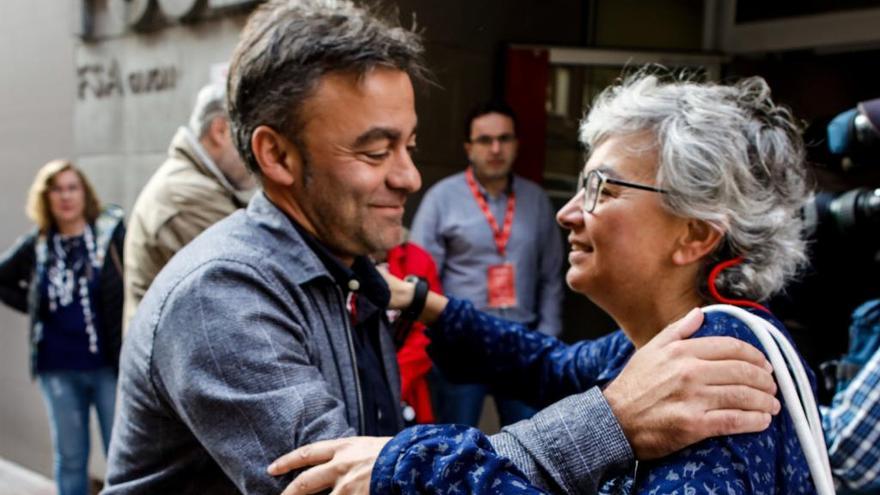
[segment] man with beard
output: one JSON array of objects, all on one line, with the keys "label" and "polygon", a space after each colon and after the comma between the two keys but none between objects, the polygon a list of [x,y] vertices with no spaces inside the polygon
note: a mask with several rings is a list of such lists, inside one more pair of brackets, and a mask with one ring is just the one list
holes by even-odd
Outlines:
[{"label": "man with beard", "polygon": [[[385,312],[391,293],[366,254],[389,249],[400,241],[404,201],[422,181],[410,155],[417,136],[413,81],[423,78],[420,36],[347,0],[273,0],[259,5],[243,30],[229,70],[228,109],[236,146],[264,189],[243,209],[212,226],[175,255],[150,286],[130,325],[121,356],[117,413],[110,449],[104,494],[126,493],[280,493],[297,472],[272,477],[265,467],[283,453],[313,442],[357,435],[394,435],[402,429],[398,371]],[[772,400],[771,379],[757,350],[714,344],[710,356],[678,338],[667,350],[632,360],[607,397],[598,388],[547,408],[543,420],[522,423],[499,439],[496,449],[537,478],[555,473],[576,478],[594,475],[632,457],[632,449],[673,450],[715,433],[763,428],[772,409],[753,395]],[[735,387],[710,385],[699,377],[682,378],[683,360],[716,359]],[[355,479],[369,478],[370,469],[354,472]],[[548,458],[550,452],[571,452],[562,459]]]},{"label": "man with beard", "polygon": [[404,202],[422,183],[410,155],[417,136],[413,82],[423,74],[419,36],[345,0],[268,1],[257,8],[242,33],[229,68],[228,112],[237,149],[263,187],[244,210],[238,211],[202,233],[175,256],[151,284],[130,325],[121,360],[119,413],[109,456],[106,493],[279,493],[285,484],[264,472],[269,460],[294,447],[311,441],[357,434],[390,435],[402,430],[399,377],[385,312],[389,297],[388,287],[365,254],[391,248],[401,239]]}]

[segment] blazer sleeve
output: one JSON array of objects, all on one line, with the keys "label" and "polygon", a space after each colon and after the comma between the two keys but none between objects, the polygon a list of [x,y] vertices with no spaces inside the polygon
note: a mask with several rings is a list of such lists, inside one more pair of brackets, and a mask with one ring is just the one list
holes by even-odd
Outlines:
[{"label": "blazer sleeve", "polygon": [[488,494],[597,493],[600,482],[606,472],[627,465],[633,458],[631,449],[600,391],[594,388],[586,393],[570,397],[538,413],[532,418],[506,428],[498,434],[488,438],[477,429],[458,425],[420,425],[406,429],[386,444],[376,461],[371,478],[371,493],[484,493]]},{"label": "blazer sleeve", "polygon": [[[280,493],[295,473],[276,478],[266,474],[266,468],[273,459],[298,447],[321,440],[354,435],[356,431],[348,422],[344,403],[335,396],[309,350],[310,334],[307,321],[283,294],[284,290],[278,283],[245,265],[229,264],[225,268],[196,271],[177,287],[159,316],[153,354],[156,385],[160,395],[173,404],[181,419],[242,493]],[[235,285],[236,291],[214,289]]]},{"label": "blazer sleeve", "polygon": [[499,433],[489,438],[497,453],[509,458],[518,469],[525,474],[532,484],[551,493],[596,493],[605,474],[625,467],[632,462],[634,455],[621,427],[600,390],[595,387],[583,393],[572,395],[540,411],[530,419],[506,427]]}]

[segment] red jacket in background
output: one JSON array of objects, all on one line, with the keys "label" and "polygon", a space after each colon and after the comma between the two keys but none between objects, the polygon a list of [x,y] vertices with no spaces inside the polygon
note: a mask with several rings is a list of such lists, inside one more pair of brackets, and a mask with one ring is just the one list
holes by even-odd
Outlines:
[{"label": "red jacket in background", "polygon": [[[415,322],[404,343],[397,351],[397,358],[400,370],[402,391],[401,398],[415,410],[415,423],[433,423],[435,420],[432,408],[427,378],[427,373],[432,369],[432,363],[426,352],[426,348],[430,341],[424,334],[424,324]],[[430,289],[435,292],[442,293],[442,288],[435,264],[430,254],[416,244],[406,242],[393,248],[388,252],[387,261],[390,273],[400,278],[410,275],[415,275],[427,280]]]}]

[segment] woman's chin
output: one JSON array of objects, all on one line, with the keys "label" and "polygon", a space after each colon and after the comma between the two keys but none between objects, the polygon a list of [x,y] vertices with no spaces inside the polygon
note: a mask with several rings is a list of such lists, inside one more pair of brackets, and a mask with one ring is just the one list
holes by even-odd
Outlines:
[{"label": "woman's chin", "polygon": [[587,297],[590,297],[590,289],[589,276],[576,267],[572,266],[569,269],[566,274],[566,282],[569,288],[574,291]]},{"label": "woman's chin", "polygon": [[68,211],[60,211],[53,215],[56,222],[65,224],[77,222],[84,218],[84,214],[82,212]]}]

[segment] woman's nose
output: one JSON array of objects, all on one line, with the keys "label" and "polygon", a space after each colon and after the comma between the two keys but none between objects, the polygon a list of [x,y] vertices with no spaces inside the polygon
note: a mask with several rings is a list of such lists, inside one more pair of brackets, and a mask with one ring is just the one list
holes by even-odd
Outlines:
[{"label": "woman's nose", "polygon": [[566,229],[571,230],[578,226],[583,224],[584,220],[584,214],[582,206],[582,196],[585,192],[581,189],[557,212],[556,219],[559,225]]}]

